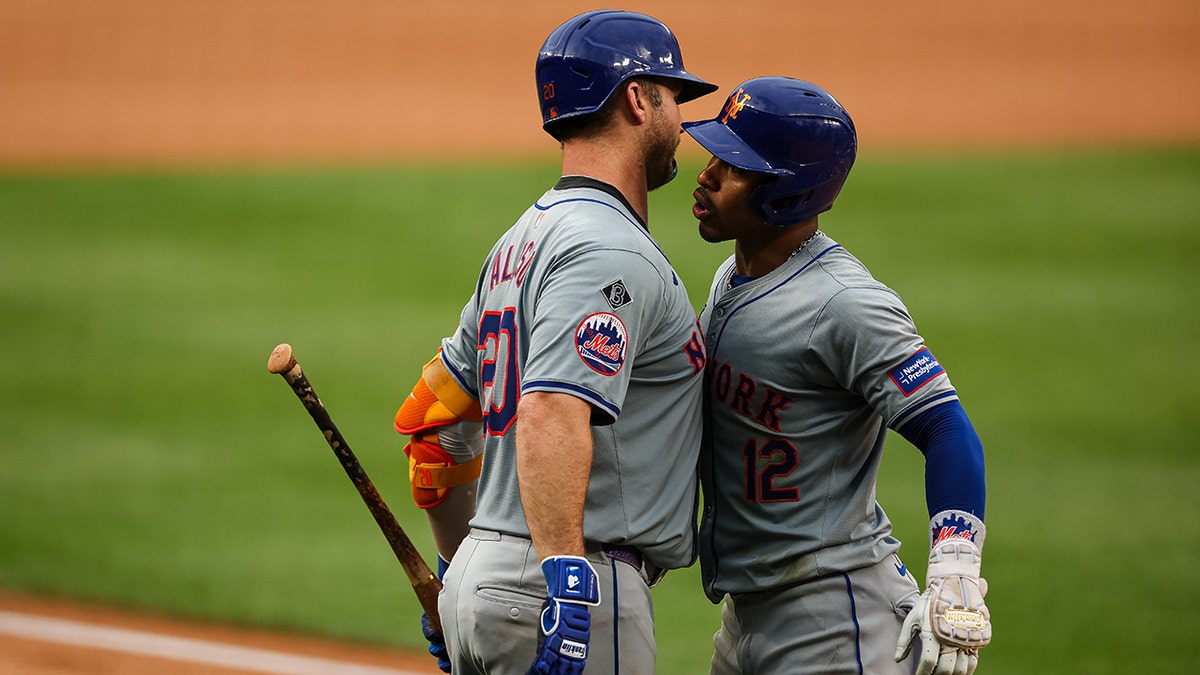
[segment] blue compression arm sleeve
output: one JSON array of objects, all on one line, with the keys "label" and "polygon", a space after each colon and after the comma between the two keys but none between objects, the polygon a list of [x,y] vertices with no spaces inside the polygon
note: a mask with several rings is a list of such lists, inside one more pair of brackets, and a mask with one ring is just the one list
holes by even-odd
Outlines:
[{"label": "blue compression arm sleeve", "polygon": [[953,400],[923,412],[906,423],[898,432],[926,456],[925,487],[927,507],[931,516],[948,509],[966,510],[983,520],[986,498],[985,468],[982,444],[959,400]]}]

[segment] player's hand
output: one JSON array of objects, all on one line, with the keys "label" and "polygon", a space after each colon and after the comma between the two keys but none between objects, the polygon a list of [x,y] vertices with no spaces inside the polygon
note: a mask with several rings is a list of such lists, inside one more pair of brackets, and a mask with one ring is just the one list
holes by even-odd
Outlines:
[{"label": "player's hand", "polygon": [[[440,670],[445,673],[451,673],[451,664],[445,639],[442,633],[432,627],[427,613],[423,612],[421,617],[422,631],[429,643],[428,652],[437,659],[437,664]],[[439,580],[443,578],[449,563],[439,555],[437,575]]]},{"label": "player's hand", "polygon": [[443,634],[432,627],[427,613],[423,612],[421,616],[422,629],[425,637],[429,642],[428,652],[437,660],[438,668],[445,673],[451,673],[451,664],[449,658],[448,649]]},{"label": "player's hand", "polygon": [[971,675],[977,666],[979,649],[990,642],[992,632],[989,611],[984,602],[988,584],[980,577],[981,551],[984,535],[983,523],[969,514],[955,513],[942,513],[934,518],[932,533],[935,542],[931,548],[927,577],[927,588],[905,620],[897,645],[896,660],[900,661],[908,655],[918,635],[922,644],[916,675]]},{"label": "player's hand", "polygon": [[529,675],[577,675],[582,672],[586,663],[590,639],[590,622],[589,605],[599,605],[600,599],[596,572],[585,558],[573,556],[550,556],[542,562],[542,569],[547,582],[548,592],[541,616],[541,626],[536,657],[529,671]]}]

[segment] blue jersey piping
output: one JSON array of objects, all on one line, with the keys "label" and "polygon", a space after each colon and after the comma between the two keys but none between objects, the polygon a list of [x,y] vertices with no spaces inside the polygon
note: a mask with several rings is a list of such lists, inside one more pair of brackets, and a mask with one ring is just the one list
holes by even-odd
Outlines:
[{"label": "blue jersey piping", "polygon": [[724,331],[735,313],[741,309],[763,298],[789,282],[830,251],[839,248],[843,247],[839,244],[833,244],[816,255],[799,269],[787,277],[771,288],[739,305],[729,312],[723,323],[710,353],[716,353]]}]

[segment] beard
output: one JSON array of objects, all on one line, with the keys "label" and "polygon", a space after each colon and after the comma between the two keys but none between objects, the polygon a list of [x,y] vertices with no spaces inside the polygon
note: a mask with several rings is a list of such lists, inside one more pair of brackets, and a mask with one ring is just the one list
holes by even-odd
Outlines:
[{"label": "beard", "polygon": [[676,151],[680,143],[680,134],[677,128],[673,128],[666,120],[665,116],[656,116],[654,132],[648,139],[644,153],[647,184],[647,190],[652,191],[668,183],[676,176],[678,169],[675,157]]},{"label": "beard", "polygon": [[706,243],[719,243],[735,238],[721,232],[717,228],[707,227],[705,223],[701,222],[698,226],[698,234]]}]

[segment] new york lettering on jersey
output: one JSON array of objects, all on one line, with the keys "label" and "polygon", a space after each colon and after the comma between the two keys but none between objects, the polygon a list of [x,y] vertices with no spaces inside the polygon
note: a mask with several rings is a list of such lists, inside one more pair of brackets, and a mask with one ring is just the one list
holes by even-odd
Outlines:
[{"label": "new york lettering on jersey", "polygon": [[716,360],[709,360],[710,384],[714,396],[736,413],[751,419],[776,433],[781,431],[779,413],[793,402],[793,398],[766,386],[759,386],[755,379],[743,372],[739,372],[734,384],[733,369],[729,363]]}]

